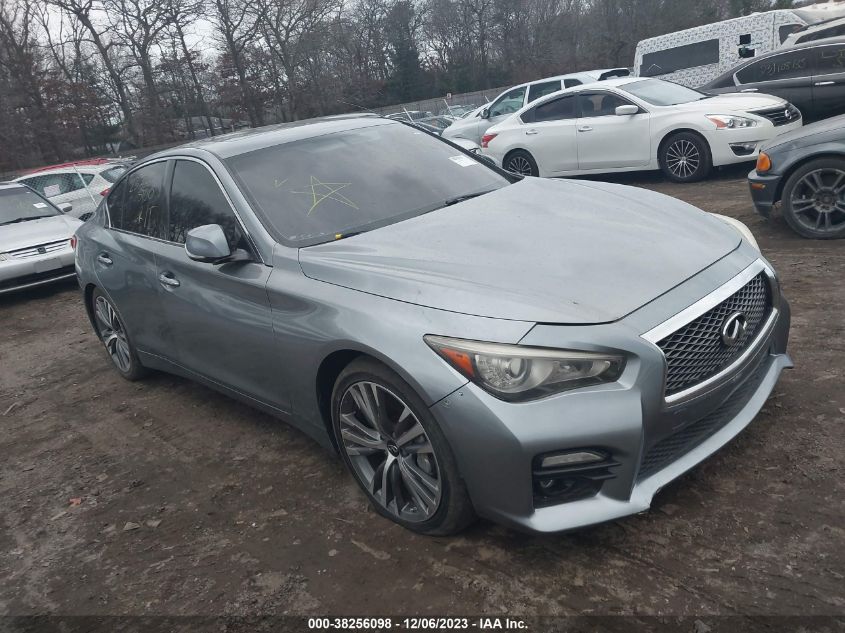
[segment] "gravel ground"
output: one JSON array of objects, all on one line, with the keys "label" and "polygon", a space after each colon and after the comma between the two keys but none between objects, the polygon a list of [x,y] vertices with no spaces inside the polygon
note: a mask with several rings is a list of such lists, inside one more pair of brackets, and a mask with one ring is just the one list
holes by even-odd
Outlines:
[{"label": "gravel ground", "polygon": [[457,538],[420,538],[374,515],[339,462],[303,435],[277,421],[196,384],[160,373],[141,383],[126,383],[112,370],[85,317],[78,292],[72,283],[0,299],[0,614],[258,616],[272,614],[424,615],[429,614],[623,614],[711,617],[718,615],[845,615],[843,477],[845,258],[844,242],[813,242],[795,236],[778,216],[766,223],[753,212],[741,169],[724,172],[709,182],[680,186],[643,174],[614,178],[618,182],[652,188],[748,223],[778,271],[793,310],[791,350],[797,369],[786,373],[757,420],[728,447],[660,493],[649,513],[570,534],[533,537],[481,522]]}]

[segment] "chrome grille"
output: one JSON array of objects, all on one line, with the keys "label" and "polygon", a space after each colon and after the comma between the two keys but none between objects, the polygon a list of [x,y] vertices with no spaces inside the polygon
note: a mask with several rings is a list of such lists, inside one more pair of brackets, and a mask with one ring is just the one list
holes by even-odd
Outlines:
[{"label": "chrome grille", "polygon": [[788,124],[801,119],[801,114],[797,107],[791,104],[786,104],[785,106],[781,106],[774,108],[769,108],[752,112],[753,114],[767,118],[776,126],[780,126]]},{"label": "chrome grille", "polygon": [[63,250],[70,247],[70,241],[66,239],[64,240],[48,243],[8,252],[9,256],[16,259],[25,259]]},{"label": "chrome grille", "polygon": [[[731,296],[692,321],[656,343],[666,356],[667,368],[665,394],[669,396],[693,386],[715,375],[742,354],[754,340],[771,309],[771,288],[766,274],[761,272]],[[721,329],[726,319],[735,312],[741,312],[746,317],[747,331],[735,345],[727,346],[722,342]]]}]

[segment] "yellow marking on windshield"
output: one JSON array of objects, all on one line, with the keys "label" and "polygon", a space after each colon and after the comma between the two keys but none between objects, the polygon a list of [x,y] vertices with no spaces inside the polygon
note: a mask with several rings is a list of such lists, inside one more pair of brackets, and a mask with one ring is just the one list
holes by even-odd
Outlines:
[{"label": "yellow marking on windshield", "polygon": [[339,192],[343,189],[351,185],[353,183],[326,183],[322,182],[317,178],[311,175],[309,191],[291,191],[291,193],[300,194],[311,195],[312,199],[312,204],[307,215],[309,215],[323,202],[328,199],[345,205],[357,210],[359,207],[348,198]]}]

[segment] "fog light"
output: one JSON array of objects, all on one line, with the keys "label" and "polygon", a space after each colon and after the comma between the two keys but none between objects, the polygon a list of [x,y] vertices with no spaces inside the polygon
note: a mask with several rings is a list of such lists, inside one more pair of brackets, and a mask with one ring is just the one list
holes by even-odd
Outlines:
[{"label": "fog light", "polygon": [[604,460],[604,456],[594,452],[588,451],[577,451],[579,452],[563,453],[547,456],[542,459],[541,468],[551,468],[591,463]]},{"label": "fog light", "polygon": [[731,143],[730,146],[734,154],[738,156],[743,156],[752,154],[755,150],[757,146],[757,142],[752,142],[748,143]]}]

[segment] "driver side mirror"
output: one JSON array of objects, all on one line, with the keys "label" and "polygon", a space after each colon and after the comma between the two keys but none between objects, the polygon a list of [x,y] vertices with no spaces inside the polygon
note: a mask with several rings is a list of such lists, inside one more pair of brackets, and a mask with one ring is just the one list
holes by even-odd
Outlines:
[{"label": "driver side mirror", "polygon": [[186,254],[192,260],[204,263],[222,263],[226,261],[230,261],[233,255],[230,248],[225,234],[221,226],[217,224],[210,224],[196,227],[187,232],[185,246]]},{"label": "driver side mirror", "polygon": [[615,108],[615,114],[618,116],[628,116],[637,114],[639,112],[639,108],[635,105],[629,104],[621,105]]},{"label": "driver side mirror", "polygon": [[63,213],[67,214],[68,213],[73,210],[73,205],[70,203],[67,202],[63,203],[59,203],[57,206],[59,210]]},{"label": "driver side mirror", "polygon": [[486,109],[483,109],[480,115],[482,119],[488,119],[490,115],[490,111],[489,108],[484,108]]}]

